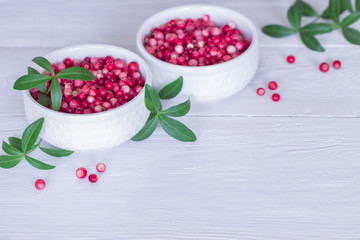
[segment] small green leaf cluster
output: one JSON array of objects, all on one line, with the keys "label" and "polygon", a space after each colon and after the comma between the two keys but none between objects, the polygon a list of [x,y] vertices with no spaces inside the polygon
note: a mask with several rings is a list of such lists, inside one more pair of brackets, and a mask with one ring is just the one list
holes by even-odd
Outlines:
[{"label": "small green leaf cluster", "polygon": [[51,156],[58,157],[70,156],[73,152],[68,150],[49,148],[40,147],[41,140],[37,143],[38,138],[43,126],[44,118],[41,118],[29,125],[22,134],[22,138],[11,137],[8,139],[9,143],[3,141],[2,146],[3,151],[9,155],[0,155],[0,167],[6,169],[15,167],[17,165],[25,158],[27,162],[37,169],[47,170],[55,168],[55,166],[47,164],[29,156],[35,149],[39,147],[41,151]]},{"label": "small green leaf cluster", "polygon": [[191,130],[181,122],[176,120],[170,117],[181,117],[186,115],[190,110],[191,105],[190,98],[186,101],[177,105],[171,107],[163,111],[160,99],[166,100],[171,99],[175,97],[181,92],[183,85],[183,77],[181,77],[166,86],[158,93],[154,88],[147,84],[145,86],[145,106],[151,113],[145,125],[132,139],[134,141],[141,141],[147,139],[155,130],[159,123],[166,133],[172,137],[180,141],[187,142],[192,142],[196,141],[196,137],[192,130]]},{"label": "small green leaf cluster", "polygon": [[[89,71],[81,67],[71,67],[67,68],[60,72],[56,74],[55,73],[50,62],[46,58],[42,57],[35,57],[32,61],[47,71],[50,75],[45,74],[41,74],[36,70],[34,68],[28,67],[28,74],[21,77],[15,81],[13,88],[17,90],[28,90],[32,88],[36,88],[42,93],[38,93],[39,103],[46,107],[51,100],[53,110],[59,111],[62,100],[62,93],[61,86],[58,80],[58,78],[73,80],[91,81],[95,80],[95,76]],[[51,81],[49,89],[46,88],[46,82]],[[48,96],[51,91],[51,98]]]},{"label": "small green leaf cluster", "polygon": [[[321,14],[318,14],[311,5],[302,0],[296,0],[294,4],[289,9],[287,15],[291,27],[279,25],[268,25],[262,28],[262,31],[266,34],[272,37],[279,38],[285,37],[299,33],[302,41],[306,47],[312,50],[320,52],[324,52],[325,50],[316,37],[316,35],[328,33],[338,29],[341,29],[345,38],[349,42],[356,45],[360,45],[360,32],[359,30],[349,27],[360,19],[360,0],[356,0],[355,7],[354,9],[351,0],[329,0],[329,4],[325,11]],[[315,17],[315,20],[304,26],[301,25],[302,17]],[[346,11],[350,13],[341,20],[340,17]],[[318,20],[331,20],[333,23],[325,22],[318,22]]]}]

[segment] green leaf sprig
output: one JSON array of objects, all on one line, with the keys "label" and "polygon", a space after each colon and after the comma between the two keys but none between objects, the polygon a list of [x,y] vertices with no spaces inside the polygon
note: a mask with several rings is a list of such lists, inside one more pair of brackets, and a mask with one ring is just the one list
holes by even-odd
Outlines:
[{"label": "green leaf sprig", "polygon": [[[46,58],[42,57],[35,57],[32,61],[47,71],[51,75],[45,74],[41,74],[36,70],[34,68],[28,67],[28,74],[21,77],[15,81],[13,88],[17,90],[28,90],[32,88],[37,88],[40,92],[38,95],[39,101],[43,106],[47,107],[51,100],[53,110],[59,111],[62,100],[62,92],[60,84],[58,78],[73,80],[91,81],[95,80],[95,76],[89,71],[81,67],[70,67],[63,70],[56,74],[53,69],[52,65],[50,63]],[[46,82],[51,81],[49,89],[46,88]],[[51,91],[51,97],[48,95]]]},{"label": "green leaf sprig", "polygon": [[71,155],[74,152],[67,150],[51,148],[46,148],[40,147],[42,140],[40,139],[38,143],[36,143],[43,126],[44,118],[41,118],[29,125],[22,134],[22,138],[11,137],[8,139],[9,143],[3,141],[2,146],[3,151],[9,155],[0,155],[0,167],[7,169],[15,167],[17,165],[25,158],[27,162],[37,169],[47,170],[55,168],[55,166],[47,164],[29,156],[29,154],[39,147],[41,151],[51,156],[58,157],[63,157]]},{"label": "green leaf sprig", "polygon": [[132,139],[134,141],[141,141],[147,139],[155,130],[159,123],[166,133],[172,137],[180,141],[187,142],[193,142],[197,140],[195,134],[187,126],[171,117],[181,117],[186,115],[190,111],[191,103],[190,98],[184,102],[177,105],[171,107],[163,111],[160,99],[166,100],[171,99],[175,97],[181,92],[183,85],[183,77],[181,77],[166,86],[158,92],[146,83],[145,87],[145,106],[151,113],[145,125]]},{"label": "green leaf sprig", "polygon": [[[354,9],[351,0],[329,0],[329,4],[325,11],[321,14],[317,13],[314,8],[303,0],[296,0],[294,4],[289,9],[287,15],[291,27],[279,25],[268,25],[262,28],[263,33],[275,38],[280,38],[299,33],[301,39],[305,46],[312,50],[320,52],[326,51],[316,37],[316,35],[328,33],[338,29],[341,29],[346,40],[351,43],[356,45],[360,45],[360,30],[349,27],[360,19],[360,0],[356,0],[355,8]],[[314,21],[304,26],[301,23],[302,17],[315,17]],[[344,12],[350,13],[342,19],[339,19]],[[327,21],[325,22],[317,22],[320,20]]]}]

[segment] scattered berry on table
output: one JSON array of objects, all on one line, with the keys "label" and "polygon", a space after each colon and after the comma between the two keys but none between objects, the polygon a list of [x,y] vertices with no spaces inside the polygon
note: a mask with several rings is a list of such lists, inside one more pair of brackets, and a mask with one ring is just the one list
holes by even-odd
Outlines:
[{"label": "scattered berry on table", "polygon": [[40,179],[36,180],[35,184],[35,188],[39,190],[43,190],[45,188],[46,184],[44,180],[43,179]]},{"label": "scattered berry on table", "polygon": [[295,57],[292,55],[291,55],[287,57],[287,62],[291,64],[295,62]]},{"label": "scattered berry on table", "polygon": [[328,72],[329,71],[329,67],[330,68],[328,63],[321,63],[320,67],[320,71],[324,72]]},{"label": "scattered berry on table", "polygon": [[272,82],[269,82],[268,86],[270,90],[276,90],[278,87],[277,83],[274,81],[270,81]]},{"label": "scattered berry on table", "polygon": [[278,102],[280,99],[280,95],[278,93],[274,93],[272,96],[272,100],[275,102]]},{"label": "scattered berry on table", "polygon": [[91,183],[96,183],[98,180],[98,176],[95,174],[90,174],[88,178]]},{"label": "scattered berry on table", "polygon": [[333,62],[333,67],[336,69],[340,69],[341,67],[341,62],[338,60],[337,60]]},{"label": "scattered berry on table", "polygon": [[259,96],[263,96],[265,93],[265,92],[264,88],[259,88],[257,89],[257,93]]},{"label": "scattered berry on table", "polygon": [[81,167],[82,168],[78,168],[76,171],[76,176],[81,179],[86,177],[87,175],[87,171],[86,169]]},{"label": "scattered berry on table", "polygon": [[98,163],[96,166],[97,171],[100,172],[104,172],[106,169],[106,165],[103,163]]}]

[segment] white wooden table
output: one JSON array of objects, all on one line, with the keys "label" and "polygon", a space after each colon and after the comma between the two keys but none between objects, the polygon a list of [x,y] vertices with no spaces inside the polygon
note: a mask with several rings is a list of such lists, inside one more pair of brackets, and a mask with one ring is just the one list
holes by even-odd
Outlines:
[{"label": "white wooden table", "polygon": [[[50,158],[37,151],[34,156],[56,165],[56,169],[49,171],[36,170],[24,162],[10,170],[0,169],[0,240],[99,239],[142,239],[146,240],[191,239],[217,240],[232,239],[270,239],[274,240],[305,239],[360,239],[360,59],[360,47],[348,44],[339,32],[319,37],[326,48],[326,53],[318,53],[307,50],[296,36],[279,40],[260,34],[261,46],[260,66],[253,82],[243,91],[230,99],[210,105],[195,103],[189,115],[182,120],[198,134],[197,143],[182,143],[171,139],[159,128],[149,140],[139,143],[131,141],[111,151],[90,153],[78,153],[63,159]],[[106,43],[125,47],[135,51],[135,33],[145,19],[158,11],[169,7],[194,2],[189,0],[115,1],[75,0],[67,1],[33,0],[0,0],[0,139],[20,135],[27,124],[24,115],[21,93],[12,89],[13,82],[24,73],[32,58],[65,46],[86,43]],[[286,11],[293,1],[289,0],[234,0],[230,1],[196,0],[197,3],[218,4],[232,8],[249,16],[259,28],[267,24],[286,23]],[[106,162],[108,169],[95,185],[76,178],[74,171],[82,165],[93,172],[96,162]],[[276,104],[269,97],[258,97],[255,90],[272,79],[277,80],[282,100]],[[344,65],[341,70],[322,73],[317,69],[320,62],[340,59]],[[37,178],[44,178],[48,184],[45,191],[36,191],[33,186]],[[310,0],[317,10],[324,10],[327,0]],[[286,64],[285,57],[293,53],[298,61],[293,65]]]}]

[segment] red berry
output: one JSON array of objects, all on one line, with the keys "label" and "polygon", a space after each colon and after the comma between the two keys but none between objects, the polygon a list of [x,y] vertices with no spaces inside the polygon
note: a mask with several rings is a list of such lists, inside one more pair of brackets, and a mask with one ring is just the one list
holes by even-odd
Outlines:
[{"label": "red berry", "polygon": [[272,100],[275,102],[278,102],[280,99],[280,95],[278,93],[274,93],[272,96]]},{"label": "red berry", "polygon": [[46,184],[44,180],[43,179],[40,179],[36,180],[35,184],[35,188],[39,190],[43,190],[45,188]]},{"label": "red berry", "polygon": [[106,165],[103,163],[98,163],[96,166],[97,171],[100,172],[104,172],[106,169]]},{"label": "red berry", "polygon": [[91,183],[96,183],[98,180],[98,176],[95,174],[90,174],[88,178]]},{"label": "red berry", "polygon": [[263,96],[265,93],[265,92],[264,88],[259,88],[257,89],[257,93],[259,96]]},{"label": "red berry", "polygon": [[270,81],[272,82],[269,82],[268,86],[270,90],[276,90],[278,87],[277,83],[274,81]]},{"label": "red berry", "polygon": [[133,72],[137,72],[139,68],[138,64],[135,62],[130,62],[128,65],[128,69]]},{"label": "red berry", "polygon": [[321,63],[320,68],[321,71],[324,72],[328,72],[330,67],[329,68],[329,64],[327,63]]},{"label": "red berry", "polygon": [[333,67],[336,69],[340,69],[341,67],[341,62],[338,60],[337,60],[333,62]]},{"label": "red berry", "polygon": [[81,167],[82,168],[78,168],[76,171],[76,176],[81,179],[86,177],[87,175],[87,171],[86,169]]},{"label": "red berry", "polygon": [[287,62],[291,64],[295,62],[295,57],[292,55],[291,55],[287,57]]}]

